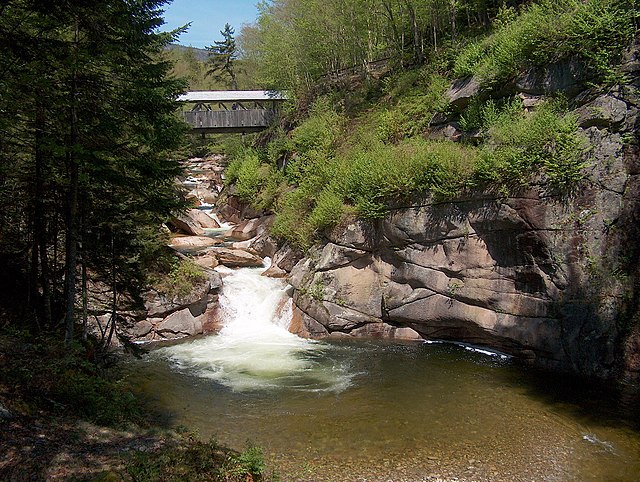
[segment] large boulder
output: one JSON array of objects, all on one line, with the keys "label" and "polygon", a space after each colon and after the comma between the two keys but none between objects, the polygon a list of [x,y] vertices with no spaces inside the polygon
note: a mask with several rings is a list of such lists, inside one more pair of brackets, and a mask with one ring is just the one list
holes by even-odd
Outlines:
[{"label": "large boulder", "polygon": [[445,96],[449,101],[454,110],[462,111],[468,106],[472,98],[478,95],[480,92],[481,85],[479,80],[475,77],[466,77],[455,81],[445,93]]},{"label": "large boulder", "polygon": [[178,236],[171,239],[170,246],[176,249],[181,250],[196,250],[205,248],[213,246],[220,243],[220,241],[209,237],[203,236]]},{"label": "large boulder", "polygon": [[246,220],[241,222],[226,232],[224,236],[240,241],[245,241],[250,239],[256,236],[258,228],[260,224],[260,218],[256,218],[254,219]]},{"label": "large boulder", "polygon": [[210,216],[206,213],[201,210],[197,209],[192,209],[188,211],[188,216],[202,228],[219,228],[220,226],[217,221]]},{"label": "large boulder", "polygon": [[207,303],[207,295],[212,289],[210,279],[196,284],[193,288],[187,295],[179,297],[172,297],[152,289],[142,294],[144,306],[148,317],[165,317],[171,313],[184,308],[191,308],[195,311],[199,310],[201,305]]},{"label": "large boulder", "polygon": [[202,325],[198,326],[195,318],[189,309],[183,309],[170,315],[156,327],[156,332],[160,335],[166,338],[175,338],[187,336],[192,336],[202,331]]},{"label": "large boulder", "polygon": [[200,236],[204,234],[204,230],[200,224],[188,213],[182,213],[173,217],[169,222],[172,226],[180,232],[188,235],[195,236]]},{"label": "large boulder", "polygon": [[263,260],[258,256],[241,249],[221,248],[214,248],[209,251],[209,253],[215,256],[220,264],[222,264],[228,267],[259,267],[263,265]]}]

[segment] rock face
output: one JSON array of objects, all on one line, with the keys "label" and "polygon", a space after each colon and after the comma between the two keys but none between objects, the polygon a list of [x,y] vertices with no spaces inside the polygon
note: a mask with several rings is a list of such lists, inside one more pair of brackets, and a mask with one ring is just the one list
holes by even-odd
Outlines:
[{"label": "rock face", "polygon": [[[326,234],[326,240],[291,268],[287,249],[275,254],[274,261],[282,269],[289,271],[297,309],[291,331],[308,337],[347,336],[417,337],[468,342],[509,353],[542,367],[608,377],[623,375],[640,380],[640,311],[637,288],[640,283],[640,167],[638,141],[640,85],[637,68],[632,71],[633,83],[604,92],[584,91],[574,98],[575,111],[590,148],[585,180],[571,196],[554,197],[540,184],[509,199],[482,193],[445,203],[426,202],[412,207],[392,210],[384,220],[373,222],[356,221]],[[563,91],[575,95],[581,73],[579,65],[568,64],[525,73],[515,84],[527,96]],[[453,85],[447,95],[461,109],[478,90],[477,82],[468,78]],[[638,66],[637,51],[627,64]]]}]

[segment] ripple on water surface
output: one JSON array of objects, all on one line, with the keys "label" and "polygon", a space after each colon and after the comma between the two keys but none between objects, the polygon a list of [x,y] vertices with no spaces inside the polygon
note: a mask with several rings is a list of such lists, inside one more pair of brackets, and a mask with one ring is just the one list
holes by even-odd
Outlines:
[{"label": "ripple on water surface", "polygon": [[220,301],[228,323],[218,335],[155,350],[144,361],[132,363],[132,378],[142,391],[154,396],[158,407],[172,412],[172,423],[197,430],[203,437],[216,436],[219,441],[241,450],[248,438],[263,447],[268,459],[285,480],[430,480],[434,477],[463,480],[638,480],[640,469],[640,444],[637,393],[621,392],[613,388],[525,370],[501,355],[479,352],[471,347],[424,343],[392,344],[373,342],[317,342],[300,339],[286,330],[290,307],[284,282],[258,276],[261,270],[242,270],[227,274]]}]

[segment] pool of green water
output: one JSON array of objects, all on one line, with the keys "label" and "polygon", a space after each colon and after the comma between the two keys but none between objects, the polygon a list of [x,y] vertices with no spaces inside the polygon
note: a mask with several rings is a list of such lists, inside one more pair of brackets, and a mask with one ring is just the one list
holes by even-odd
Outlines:
[{"label": "pool of green water", "polygon": [[[180,344],[189,354],[155,350],[129,364],[129,379],[166,417],[166,423],[196,431],[204,440],[214,436],[220,443],[242,450],[248,441],[262,447],[270,469],[278,473],[281,480],[348,481],[488,480],[495,481],[625,481],[640,480],[640,399],[637,390],[538,372],[520,366],[508,358],[478,353],[457,345],[416,343],[396,344],[368,341],[322,343],[289,355],[302,359],[291,369],[298,372],[255,372],[245,362],[230,376],[265,377],[268,383],[235,385],[219,373],[215,361],[203,363],[208,345],[201,340]],[[199,342],[197,356],[188,346]],[[248,357],[260,355],[243,350]],[[213,343],[211,350],[223,349]]]}]

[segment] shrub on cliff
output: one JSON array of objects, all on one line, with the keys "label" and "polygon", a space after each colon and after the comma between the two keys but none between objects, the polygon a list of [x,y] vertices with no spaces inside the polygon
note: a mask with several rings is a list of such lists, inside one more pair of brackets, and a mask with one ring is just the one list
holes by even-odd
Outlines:
[{"label": "shrub on cliff", "polygon": [[495,85],[516,75],[532,65],[544,65],[577,56],[584,61],[598,81],[613,83],[620,78],[615,66],[622,51],[632,40],[636,31],[638,12],[635,0],[544,0],[528,5],[520,14],[513,8],[503,8],[494,22],[494,32],[489,36],[470,43],[455,60],[454,75],[461,77],[474,74],[486,85]]}]

